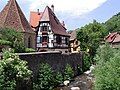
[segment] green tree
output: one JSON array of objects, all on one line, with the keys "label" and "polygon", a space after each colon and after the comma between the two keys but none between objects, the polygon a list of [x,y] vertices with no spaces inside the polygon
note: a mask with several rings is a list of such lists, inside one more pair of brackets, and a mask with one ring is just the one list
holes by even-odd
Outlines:
[{"label": "green tree", "polygon": [[37,79],[34,83],[34,90],[52,90],[54,86],[54,79],[53,72],[49,64],[45,64],[43,63],[41,64],[40,65],[39,72],[37,78]]},{"label": "green tree", "polygon": [[58,86],[59,84],[63,83],[63,79],[64,81],[63,76],[60,72],[58,72],[54,74],[54,86]]},{"label": "green tree", "polygon": [[94,72],[95,76],[95,85],[94,83],[95,87],[94,86],[95,90],[120,90],[120,78],[119,80],[120,74],[120,49],[117,50],[112,48],[107,44],[108,45],[101,46],[98,50],[96,55],[94,59],[95,59],[97,63],[96,62],[96,67]]},{"label": "green tree", "polygon": [[11,53],[7,51],[6,50],[3,54],[3,60],[0,61],[0,90],[15,90],[17,87],[16,86],[18,82],[27,81],[29,80],[32,74],[32,71],[28,70],[27,63],[28,62],[20,60],[18,55],[13,53]]},{"label": "green tree", "polygon": [[[9,46],[12,48],[14,48],[15,52],[25,52],[25,47],[23,41],[23,34],[22,33],[17,31],[13,29],[7,28],[0,28],[0,38],[2,41],[6,41],[5,45],[7,42],[10,42]],[[4,43],[3,42],[3,44],[4,44]]]},{"label": "green tree", "polygon": [[94,57],[94,56],[96,52],[96,50],[99,46],[104,37],[107,33],[107,31],[103,25],[99,23],[94,20],[93,23],[91,23],[87,25],[86,25],[80,29],[78,30],[77,34],[77,38],[81,43],[80,44],[81,50],[89,52],[90,56]]},{"label": "green tree", "polygon": [[97,64],[101,65],[102,66],[103,65],[110,60],[110,58],[114,56],[114,54],[115,50],[112,48],[111,47],[107,42],[105,45],[100,46],[97,50],[96,54],[94,58],[94,60],[96,63]]},{"label": "green tree", "polygon": [[83,72],[89,70],[90,67],[92,62],[91,63],[92,59],[93,58],[91,58],[89,53],[85,52],[84,51],[83,58],[83,69],[82,67],[83,71]]},{"label": "green tree", "polygon": [[[118,52],[114,51],[114,56],[112,56],[109,58],[108,59],[107,61],[105,60],[106,58],[105,59],[100,56],[101,59],[104,59],[104,60],[102,60],[102,62],[100,60],[99,63],[98,62],[97,66],[94,72],[95,76],[95,90],[120,90],[120,77],[119,79],[120,75],[120,51]],[[100,62],[102,63],[103,63],[103,61],[105,61],[104,64],[101,65]],[[109,54],[106,54],[108,56],[106,57],[110,57],[109,56]]]},{"label": "green tree", "polygon": [[109,32],[114,32],[119,31],[120,33],[120,11],[119,13],[115,15],[108,20],[106,21],[104,25],[105,25]]},{"label": "green tree", "polygon": [[65,68],[64,75],[64,80],[71,80],[74,76],[74,72],[72,67],[68,64],[67,64]]}]

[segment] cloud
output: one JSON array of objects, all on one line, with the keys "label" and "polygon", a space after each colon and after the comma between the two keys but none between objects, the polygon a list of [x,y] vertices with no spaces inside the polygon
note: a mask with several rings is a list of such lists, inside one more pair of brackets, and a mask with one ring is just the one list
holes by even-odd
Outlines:
[{"label": "cloud", "polygon": [[[37,11],[37,9],[40,9],[40,11],[43,11],[46,6],[51,6],[53,4],[55,7],[55,12],[58,14],[63,15],[61,14],[72,16],[74,17],[75,15],[76,17],[79,16],[85,15],[85,14],[90,12],[97,8],[107,1],[108,0],[26,0],[20,1],[22,0],[17,0],[19,4],[23,7],[25,7],[26,4],[27,6],[28,7],[24,8],[28,10],[29,8],[29,11]],[[0,0],[1,3],[1,1],[4,2],[9,0]]]},{"label": "cloud", "polygon": [[100,6],[108,0],[25,0],[28,1],[32,4],[30,4],[30,8],[28,9],[33,10],[37,10],[38,8],[42,10],[43,10],[43,9],[46,5],[51,6],[53,4],[55,7],[55,11],[57,12],[66,13],[72,16],[77,16],[85,14],[90,12],[91,11],[92,11]]}]

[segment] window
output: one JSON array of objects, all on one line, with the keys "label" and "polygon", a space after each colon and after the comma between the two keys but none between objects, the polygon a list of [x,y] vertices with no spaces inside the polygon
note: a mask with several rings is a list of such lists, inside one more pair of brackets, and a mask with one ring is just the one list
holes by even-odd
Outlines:
[{"label": "window", "polygon": [[76,48],[73,48],[73,51],[76,51]]},{"label": "window", "polygon": [[68,38],[65,38],[65,44],[68,45],[69,43]]},{"label": "window", "polygon": [[41,31],[48,31],[49,29],[49,27],[47,26],[41,26]]},{"label": "window", "polygon": [[77,40],[75,44],[78,45],[78,41]]},{"label": "window", "polygon": [[42,41],[43,42],[47,42],[47,38],[48,40],[47,36],[43,36]]},{"label": "window", "polygon": [[40,37],[39,35],[37,38],[37,43],[41,43],[42,39],[41,35]]},{"label": "window", "polygon": [[56,42],[59,44],[61,44],[62,40],[60,36],[57,36],[56,38]]}]

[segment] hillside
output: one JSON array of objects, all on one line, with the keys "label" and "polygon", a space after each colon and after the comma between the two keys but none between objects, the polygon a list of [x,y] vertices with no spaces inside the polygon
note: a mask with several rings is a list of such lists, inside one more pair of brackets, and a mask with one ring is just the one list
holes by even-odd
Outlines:
[{"label": "hillside", "polygon": [[120,31],[120,11],[119,13],[115,15],[107,21],[105,23],[106,28],[110,31],[108,32],[111,32]]}]

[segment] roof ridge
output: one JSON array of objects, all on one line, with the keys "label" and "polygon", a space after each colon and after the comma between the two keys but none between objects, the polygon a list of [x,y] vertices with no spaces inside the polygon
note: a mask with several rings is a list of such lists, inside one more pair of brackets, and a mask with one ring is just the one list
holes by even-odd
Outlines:
[{"label": "roof ridge", "polygon": [[[17,0],[14,0],[15,2],[17,12],[21,25],[24,32],[30,33],[34,32],[32,29],[32,27],[30,25],[25,16],[20,7],[16,1]],[[25,20],[29,26],[30,26],[31,30],[27,31],[26,31],[24,26],[22,22],[22,17],[20,16],[19,9],[20,11],[23,16],[24,17],[25,17]]]},{"label": "roof ridge", "polygon": [[[5,6],[6,8],[8,4],[7,12],[5,16],[5,18],[3,24],[3,26],[6,21],[6,17],[7,18],[10,7],[11,3],[10,1],[12,0],[9,0],[6,6]],[[4,7],[3,11],[5,9]],[[10,3],[10,4],[9,5],[9,3]],[[2,12],[2,11],[1,10],[1,12]]]},{"label": "roof ridge", "polygon": [[66,30],[67,30],[61,23],[59,19],[57,18],[56,14],[52,11],[50,7],[47,8],[49,9],[48,12],[50,9],[49,16],[50,18],[50,14],[54,15],[55,18],[60,25]]},{"label": "roof ridge", "polygon": [[21,25],[23,30],[25,31],[23,27],[21,19],[19,14],[18,11],[17,4],[16,6],[17,3],[16,0],[14,0],[15,2],[13,3],[16,3],[15,6],[15,7],[17,11],[18,17],[20,21],[21,24],[19,25]]}]

